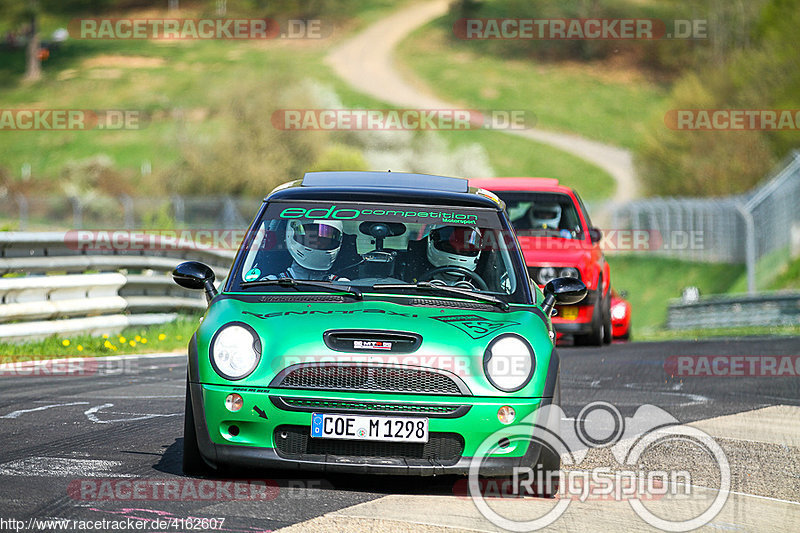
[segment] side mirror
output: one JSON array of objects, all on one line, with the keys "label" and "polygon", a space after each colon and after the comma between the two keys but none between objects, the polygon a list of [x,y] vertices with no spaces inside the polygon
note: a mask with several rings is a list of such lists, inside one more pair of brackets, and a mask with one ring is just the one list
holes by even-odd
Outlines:
[{"label": "side mirror", "polygon": [[592,243],[596,243],[601,241],[603,237],[603,234],[601,230],[593,227],[588,230],[590,238]]},{"label": "side mirror", "polygon": [[213,284],[215,279],[215,275],[212,269],[208,266],[200,262],[193,261],[189,261],[179,264],[173,271],[173,280],[179,285],[185,288],[197,290],[204,289],[206,293],[207,300],[210,300],[217,295],[217,291]]},{"label": "side mirror", "polygon": [[625,290],[621,290],[618,292],[618,296],[622,299],[627,299],[628,297],[628,292]]},{"label": "side mirror", "polygon": [[555,304],[564,305],[569,305],[578,303],[584,299],[587,293],[587,289],[584,283],[578,279],[562,277],[554,279],[549,282],[545,285],[544,292],[545,298],[542,307],[543,310],[548,316],[552,316]]}]

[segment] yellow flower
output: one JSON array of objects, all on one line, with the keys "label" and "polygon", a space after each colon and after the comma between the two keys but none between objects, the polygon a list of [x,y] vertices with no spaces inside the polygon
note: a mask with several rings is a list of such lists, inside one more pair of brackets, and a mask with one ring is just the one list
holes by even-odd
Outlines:
[{"label": "yellow flower", "polygon": [[134,338],[134,339],[136,342],[140,342],[141,341],[141,337],[140,335],[136,335]]},{"label": "yellow flower", "polygon": [[158,340],[161,341],[165,340],[166,339],[166,335],[162,333],[158,335]]},{"label": "yellow flower", "polygon": [[141,338],[141,341],[140,341],[142,344],[146,344],[147,342],[147,338]]},{"label": "yellow flower", "polygon": [[124,344],[126,342],[126,338],[122,336],[120,336],[118,340],[119,340],[119,342]]},{"label": "yellow flower", "polygon": [[66,347],[70,345],[70,341],[68,339],[64,339],[61,344]]},{"label": "yellow flower", "polygon": [[104,339],[108,339],[109,337],[109,335],[107,334],[103,334],[102,337]]},{"label": "yellow flower", "polygon": [[77,351],[83,351],[83,346],[81,345],[77,345],[77,348],[76,346]]},{"label": "yellow flower", "polygon": [[106,340],[104,343],[104,347],[109,348],[113,345],[109,342],[111,341]]},{"label": "yellow flower", "polygon": [[132,347],[136,345],[136,342],[134,340],[130,340],[132,341],[129,341],[129,345]]}]

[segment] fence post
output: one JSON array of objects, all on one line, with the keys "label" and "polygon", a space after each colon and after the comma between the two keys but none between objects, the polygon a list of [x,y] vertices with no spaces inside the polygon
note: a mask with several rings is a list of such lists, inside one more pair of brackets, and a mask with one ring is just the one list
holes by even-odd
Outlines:
[{"label": "fence post", "polygon": [[27,228],[28,216],[28,202],[26,197],[21,193],[16,193],[15,198],[18,206],[19,216],[19,223],[18,230],[22,231]]},{"label": "fence post", "polygon": [[756,256],[755,241],[755,227],[752,215],[741,202],[737,201],[735,204],[736,208],[742,217],[745,224],[745,247],[746,265],[747,289],[749,294],[755,294],[756,290],[755,267]]}]

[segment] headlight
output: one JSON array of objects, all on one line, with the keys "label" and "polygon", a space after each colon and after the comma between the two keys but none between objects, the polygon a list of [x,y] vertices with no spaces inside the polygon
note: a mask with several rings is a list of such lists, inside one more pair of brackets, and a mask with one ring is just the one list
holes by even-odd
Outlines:
[{"label": "headlight", "polygon": [[555,268],[551,267],[544,267],[539,269],[537,276],[537,282],[541,285],[546,285],[550,281],[558,277],[558,272]]},{"label": "headlight", "polygon": [[529,382],[533,374],[535,365],[533,351],[528,342],[518,335],[508,334],[495,338],[488,346],[484,355],[484,370],[488,379],[494,387],[505,392],[513,392],[519,390]]},{"label": "headlight", "polygon": [[219,329],[211,341],[210,360],[215,371],[224,378],[231,380],[240,380],[254,371],[260,359],[261,349],[261,343],[255,331],[249,326],[240,322],[234,322],[226,325]]},{"label": "headlight", "polygon": [[626,312],[624,305],[617,305],[612,308],[611,313],[612,318],[616,320],[620,320],[625,318]]},{"label": "headlight", "polygon": [[562,277],[579,279],[580,280],[581,278],[579,270],[577,268],[569,267],[565,267],[560,270],[559,276]]}]

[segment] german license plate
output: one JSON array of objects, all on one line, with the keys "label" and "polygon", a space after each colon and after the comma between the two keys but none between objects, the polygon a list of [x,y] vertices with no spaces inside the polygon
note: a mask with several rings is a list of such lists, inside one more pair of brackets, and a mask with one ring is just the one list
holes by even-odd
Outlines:
[{"label": "german license plate", "polygon": [[578,306],[567,306],[559,308],[558,316],[564,319],[569,320],[575,320],[578,316]]},{"label": "german license plate", "polygon": [[311,437],[318,438],[381,441],[426,443],[429,439],[428,418],[391,417],[352,415],[325,413],[312,413]]}]

